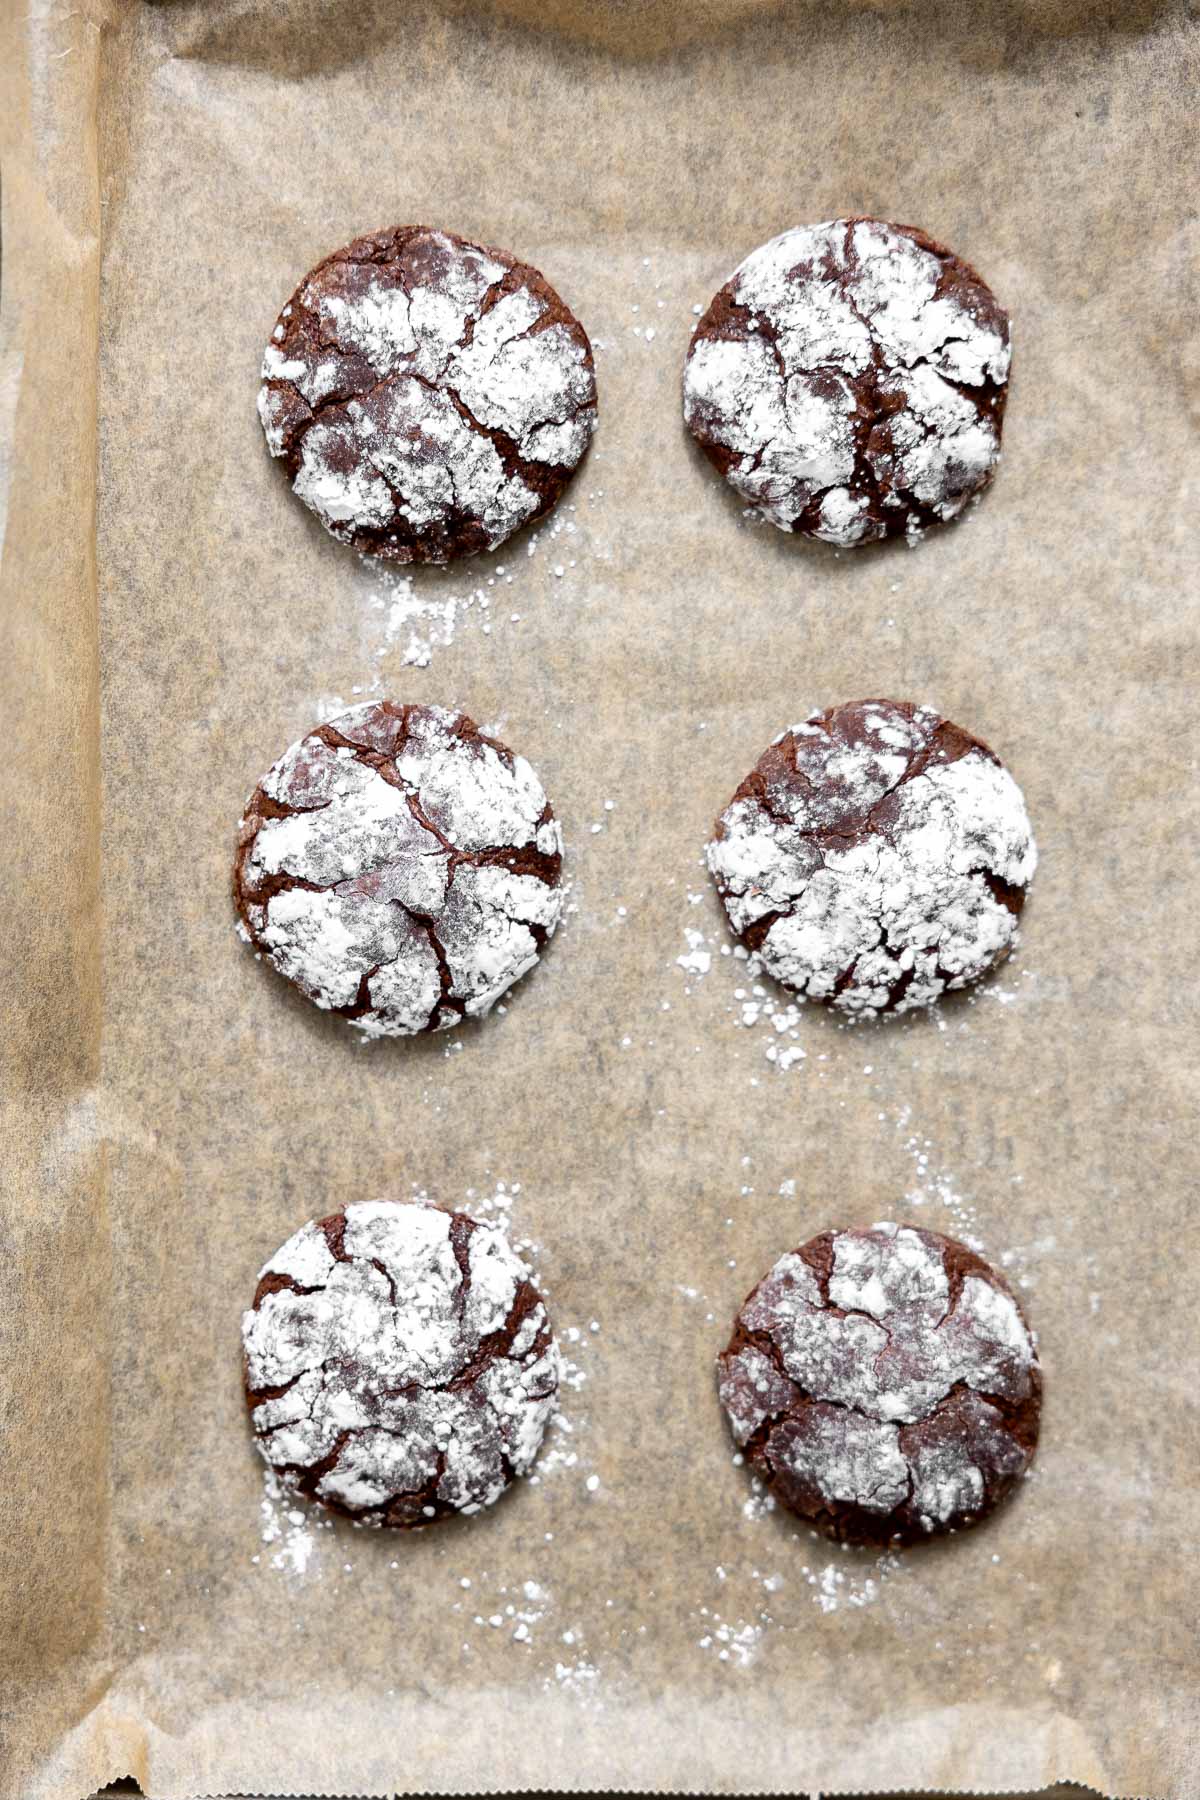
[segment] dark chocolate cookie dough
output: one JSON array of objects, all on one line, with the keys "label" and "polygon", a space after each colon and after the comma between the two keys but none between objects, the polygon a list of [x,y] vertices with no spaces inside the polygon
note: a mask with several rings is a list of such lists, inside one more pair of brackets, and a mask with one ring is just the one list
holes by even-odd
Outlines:
[{"label": "dark chocolate cookie dough", "polygon": [[1032,1335],[1008,1286],[995,1269],[961,1243],[928,1231],[887,1223],[868,1230],[828,1231],[781,1258],[742,1304],[729,1345],[718,1360],[720,1394],[737,1446],[779,1502],[837,1540],[882,1544],[907,1542],[974,1524],[1000,1503],[1027,1469],[1037,1445],[1042,1377]]},{"label": "dark chocolate cookie dough", "polygon": [[556,1400],[560,1363],[544,1307],[525,1266],[498,1226],[424,1204],[387,1201],[354,1205],[303,1227],[265,1264],[243,1326],[245,1388],[258,1449],[289,1490],[369,1524],[414,1527],[493,1504],[514,1478],[532,1468]]},{"label": "dark chocolate cookie dough", "polygon": [[367,1035],[407,1035],[449,1028],[485,1012],[535,962],[562,915],[561,832],[529,762],[481,732],[463,713],[386,701],[358,706],[318,727],[284,753],[254,791],[240,825],[233,890],[243,935],[317,1006],[339,1013]]},{"label": "dark chocolate cookie dough", "polygon": [[797,994],[854,1014],[908,1011],[971,983],[1009,954],[1017,938],[1017,922],[1038,858],[1021,790],[987,745],[929,709],[886,699],[853,703],[816,713],[774,740],[718,819],[706,856],[734,932],[777,980]]},{"label": "dark chocolate cookie dough", "polygon": [[586,332],[540,273],[502,251],[471,244],[449,233],[409,225],[362,237],[325,259],[303,280],[280,315],[263,358],[259,411],[271,454],[284,459],[295,492],[334,536],[372,555],[400,562],[443,562],[492,548],[552,507],[587,449],[597,419],[593,356]]},{"label": "dark chocolate cookie dough", "polygon": [[990,481],[998,460],[1010,354],[1008,317],[976,271],[921,231],[867,217],[791,229],[750,253],[695,327],[684,370],[684,419],[711,461],[756,512],[777,526],[848,547],[900,533],[915,541],[930,524],[951,519]]}]

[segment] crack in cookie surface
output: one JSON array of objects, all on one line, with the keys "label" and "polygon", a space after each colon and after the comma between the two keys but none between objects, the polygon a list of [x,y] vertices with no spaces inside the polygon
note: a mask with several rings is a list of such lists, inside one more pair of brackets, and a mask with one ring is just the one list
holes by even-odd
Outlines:
[{"label": "crack in cookie surface", "polygon": [[301,1228],[263,1267],[252,1306],[242,1318],[246,1394],[259,1451],[290,1489],[367,1523],[411,1527],[490,1506],[535,1460],[557,1396],[561,1362],[540,1295],[500,1227],[418,1202],[360,1203]]},{"label": "crack in cookie surface", "polygon": [[951,520],[992,478],[998,461],[1010,355],[1008,317],[974,269],[920,231],[869,218],[853,218],[789,230],[750,253],[715,299],[694,330],[684,369],[684,419],[709,458],[754,510],[776,526],[847,547],[903,533],[915,542],[930,524]]},{"label": "crack in cookie surface", "polygon": [[372,554],[402,562],[441,562],[495,547],[553,505],[588,448],[597,417],[592,349],[583,328],[538,271],[506,254],[424,227],[402,227],[355,242],[322,262],[305,278],[281,314],[263,357],[259,412],[271,454],[284,459],[296,493],[334,536]]},{"label": "crack in cookie surface", "polygon": [[1034,1340],[1007,1284],[984,1260],[953,1239],[887,1222],[865,1231],[829,1232],[780,1258],[743,1304],[729,1345],[718,1360],[720,1397],[738,1448],[780,1501],[838,1539],[874,1542],[912,1541],[975,1523],[1007,1495],[1033,1459],[1040,1415],[1041,1377]]},{"label": "crack in cookie surface", "polygon": [[312,731],[283,754],[252,796],[240,826],[233,892],[244,932],[274,967],[320,1008],[337,1012],[368,1035],[409,1035],[449,1028],[465,1017],[481,1016],[536,962],[562,916],[561,832],[529,762],[482,733],[466,715],[435,707],[379,702],[356,707]]},{"label": "crack in cookie surface", "polygon": [[1037,853],[1023,797],[1013,778],[985,744],[926,708],[879,699],[817,712],[771,744],[716,823],[706,857],[733,930],[775,978],[792,992],[856,1015],[911,1011],[973,982],[1011,952]]}]

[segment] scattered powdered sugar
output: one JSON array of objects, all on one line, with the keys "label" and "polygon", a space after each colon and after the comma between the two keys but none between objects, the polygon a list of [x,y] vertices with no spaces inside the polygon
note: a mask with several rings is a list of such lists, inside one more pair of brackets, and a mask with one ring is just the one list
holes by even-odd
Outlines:
[{"label": "scattered powdered sugar", "polygon": [[[777,1502],[762,1479],[757,1475],[752,1473],[749,1479],[749,1494],[742,1504],[742,1515],[745,1520],[756,1523],[771,1516],[777,1510]],[[735,1466],[744,1466],[745,1458],[739,1453],[731,1459]]]},{"label": "scattered powdered sugar", "polygon": [[723,814],[707,858],[734,931],[755,950],[769,973],[801,997],[821,1000],[851,1014],[912,1010],[976,980],[1015,945],[1019,903],[1036,867],[1036,848],[1021,792],[1007,770],[981,745],[942,747],[948,728],[933,710],[878,701],[816,714],[778,739]]},{"label": "scattered powdered sugar", "polygon": [[[831,1545],[815,1531],[788,1533],[787,1574],[777,1568],[763,1569],[757,1562],[724,1564],[715,1569],[714,1603],[695,1608],[702,1630],[698,1647],[739,1668],[749,1665],[765,1650],[772,1635],[778,1628],[776,1598],[794,1587],[806,1590],[814,1607],[824,1616],[845,1609],[860,1610],[878,1603],[888,1583],[906,1571],[905,1559],[895,1549],[879,1552],[845,1544]],[[752,1527],[774,1511],[774,1504],[756,1477],[752,1484],[761,1503],[754,1511],[743,1510]],[[740,1604],[743,1610],[733,1620],[728,1617],[730,1607]]]},{"label": "scattered powdered sugar", "polygon": [[[912,1129],[912,1107],[905,1104],[878,1116],[881,1121],[890,1118],[901,1135],[902,1147],[913,1162],[916,1178],[905,1194],[906,1207],[914,1211],[934,1205],[950,1216],[960,1239],[979,1254],[984,1254],[986,1242],[975,1201],[963,1193],[958,1179],[938,1160],[934,1139]],[[1045,1232],[1023,1246],[1009,1242],[995,1257],[1012,1285],[1026,1292],[1035,1289],[1039,1272],[1064,1248],[1056,1232]],[[1064,1235],[1073,1229],[1073,1217],[1060,1210],[1056,1218]],[[1020,1172],[1010,1172],[1006,1178],[1007,1187],[1019,1190],[1025,1183]],[[1098,1267],[1093,1252],[1083,1258],[1089,1274],[1095,1275]],[[995,1189],[997,1179],[995,1169],[988,1167],[988,1187]]]},{"label": "scattered powdered sugar", "polygon": [[[733,1555],[714,1567],[706,1598],[694,1606],[691,1616],[695,1647],[736,1673],[749,1667],[768,1652],[772,1639],[795,1629],[796,1613],[788,1592],[806,1596],[822,1615],[861,1610],[880,1602],[888,1584],[911,1568],[894,1548],[882,1552],[845,1544],[831,1544],[812,1529],[783,1531],[783,1518],[762,1481],[751,1477],[752,1498],[744,1505],[741,1532],[755,1534],[757,1549],[753,1556]],[[763,1531],[783,1554],[779,1564],[762,1563]],[[744,1460],[739,1452],[732,1460],[739,1464]]]},{"label": "scattered powdered sugar", "polygon": [[843,1608],[861,1609],[880,1600],[885,1583],[899,1574],[905,1565],[897,1552],[888,1551],[875,1556],[843,1544],[840,1560],[834,1553],[817,1565],[800,1564],[800,1576],[809,1589],[814,1603],[824,1615]]},{"label": "scattered powdered sugar", "polygon": [[341,1215],[302,1227],[263,1267],[256,1304],[242,1318],[247,1384],[259,1449],[285,1487],[334,1504],[369,1523],[419,1524],[448,1512],[472,1513],[497,1501],[511,1478],[531,1469],[555,1404],[560,1362],[541,1299],[501,1228],[413,1201],[350,1204]]},{"label": "scattered powdered sugar", "polygon": [[[591,532],[582,523],[576,501],[565,503],[533,529],[518,549],[504,552],[504,559],[445,569],[433,567],[402,570],[375,557],[363,554],[359,559],[368,582],[363,598],[363,647],[373,667],[372,690],[382,687],[382,665],[397,663],[403,667],[428,667],[436,651],[452,644],[460,632],[476,630],[489,637],[498,626],[507,629],[518,626],[529,615],[512,609],[538,599],[537,585],[527,594],[532,574],[548,574],[557,594],[560,582],[577,595],[581,592],[575,573],[584,557],[598,552]],[[604,489],[594,489],[579,497],[589,510],[604,499]]]},{"label": "scattered powdered sugar", "polygon": [[[1061,1248],[1058,1236],[1050,1231],[1023,1245],[1010,1244],[1000,1253],[998,1260],[1013,1286],[1023,1291],[1031,1291],[1037,1284],[1037,1273]],[[1093,1293],[1091,1311],[1097,1310],[1099,1295]],[[1095,1257],[1089,1259],[1093,1274],[1095,1269]]]},{"label": "scattered powdered sugar", "polygon": [[846,548],[905,529],[914,541],[930,518],[950,520],[988,479],[1000,455],[999,425],[985,398],[985,385],[1002,390],[1010,367],[1007,325],[987,290],[964,270],[947,290],[944,261],[903,229],[865,218],[791,229],[750,253],[727,286],[735,314],[699,325],[684,367],[684,417],[690,428],[731,455],[726,476],[759,514],[785,530],[802,523],[808,534]]},{"label": "scattered powdered sugar", "polygon": [[[915,1210],[931,1205],[937,1206],[953,1219],[957,1234],[973,1250],[982,1253],[983,1241],[979,1232],[978,1212],[974,1202],[961,1193],[957,1180],[946,1170],[934,1163],[934,1141],[912,1129],[912,1108],[906,1103],[895,1109],[892,1116],[902,1138],[903,1148],[913,1162],[915,1179],[904,1195],[906,1207]],[[883,1120],[887,1115],[882,1113],[878,1116]]]},{"label": "scattered powdered sugar", "polygon": [[[781,1075],[803,1064],[808,1054],[800,1041],[801,1010],[793,1001],[780,1001],[764,985],[751,977],[763,972],[761,959],[750,954],[742,945],[730,946],[723,938],[696,925],[686,925],[683,932],[686,949],[673,960],[686,977],[685,994],[690,994],[712,971],[721,958],[729,959],[740,975],[752,983],[748,987],[741,982],[732,989],[725,1009],[745,1030],[759,1030],[763,1058]],[[689,906],[701,904],[704,895],[688,893]]]},{"label": "scattered powdered sugar", "polygon": [[451,1611],[462,1615],[481,1633],[501,1632],[514,1644],[531,1653],[543,1631],[551,1629],[545,1622],[554,1613],[551,1592],[540,1582],[532,1579],[516,1582],[489,1580],[486,1574],[481,1577],[458,1577],[460,1595],[452,1604]]},{"label": "scattered powdered sugar", "polygon": [[545,1677],[544,1686],[547,1690],[555,1689],[569,1694],[580,1703],[594,1707],[599,1705],[598,1686],[600,1671],[596,1663],[589,1656],[583,1643],[582,1633],[576,1630],[564,1633],[562,1637],[571,1639],[569,1644],[564,1644],[563,1654],[555,1659],[552,1676]]},{"label": "scattered powdered sugar", "polygon": [[686,952],[676,958],[676,964],[691,976],[705,976],[712,966],[712,951],[706,947],[706,940],[704,932],[693,928],[686,928],[685,932],[688,948]]},{"label": "scattered powdered sugar", "polygon": [[[733,990],[739,1024],[746,1029],[754,1029],[760,1026],[769,1027],[762,1039],[763,1056],[779,1073],[785,1074],[805,1061],[808,1054],[799,1040],[800,1008],[792,1002],[780,1003],[761,983],[754,981],[749,989],[740,985]],[[756,959],[749,958],[747,970],[756,972]]]},{"label": "scattered powdered sugar", "polygon": [[291,746],[266,775],[243,821],[237,873],[243,920],[255,945],[320,1008],[341,1010],[359,1030],[376,1037],[446,1029],[484,1013],[535,962],[562,915],[561,833],[529,762],[479,734],[466,717],[437,707],[399,707],[384,703],[353,707]]},{"label": "scattered powdered sugar", "polygon": [[[937,1208],[952,1221],[956,1237],[979,1255],[987,1254],[987,1238],[981,1222],[979,1204],[941,1160],[934,1138],[913,1128],[913,1109],[907,1102],[876,1114],[880,1123],[891,1123],[900,1136],[901,1147],[913,1164],[914,1176],[904,1195],[905,1209],[916,1214],[927,1208]],[[1013,1286],[1027,1293],[1037,1286],[1040,1273],[1064,1248],[1059,1233],[1066,1237],[1075,1229],[1073,1215],[1060,1209],[1056,1215],[1056,1232],[1043,1232],[1026,1244],[1008,1243],[993,1256]],[[992,1194],[1002,1178],[1006,1188],[1018,1191],[1024,1186],[1024,1176],[1015,1170],[1000,1178],[993,1160],[988,1162],[986,1180]],[[1082,1256],[1089,1276],[1098,1279],[1098,1263],[1093,1251]],[[1099,1305],[1099,1294],[1095,1292],[1093,1310]],[[1080,1260],[1074,1251],[1072,1261]]]},{"label": "scattered powdered sugar", "polygon": [[758,1622],[748,1622],[741,1617],[733,1622],[726,1621],[720,1613],[703,1606],[699,1610],[700,1616],[706,1623],[706,1629],[698,1641],[700,1649],[714,1653],[718,1661],[731,1662],[738,1667],[745,1667],[756,1659],[769,1618]]},{"label": "scattered powdered sugar", "polygon": [[[269,1466],[263,1474],[263,1496],[260,1506],[260,1533],[262,1543],[268,1547],[267,1562],[272,1569],[297,1578],[319,1573],[319,1551],[320,1534],[333,1529],[333,1520],[319,1507],[310,1506],[286,1491],[277,1474]],[[253,1564],[261,1564],[262,1556],[256,1554],[250,1559]]]},{"label": "scattered powdered sugar", "polygon": [[975,998],[998,1009],[1007,1009],[1049,1003],[1062,1005],[1071,1003],[1074,993],[1071,977],[1067,971],[1050,976],[1027,967],[1018,968],[1006,963],[1001,978],[990,981],[978,990]]},{"label": "scattered powdered sugar", "polygon": [[[595,386],[585,334],[575,320],[554,317],[551,302],[526,281],[504,288],[517,265],[443,232],[401,231],[347,249],[303,282],[264,353],[258,409],[271,454],[289,458],[295,492],[334,536],[400,561],[433,560],[494,547],[543,510],[586,450],[596,423]],[[550,493],[530,468],[560,471]]]}]

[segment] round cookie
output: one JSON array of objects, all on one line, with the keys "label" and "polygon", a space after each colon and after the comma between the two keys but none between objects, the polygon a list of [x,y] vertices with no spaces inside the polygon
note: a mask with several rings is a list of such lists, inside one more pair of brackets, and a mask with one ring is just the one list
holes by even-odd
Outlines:
[{"label": "round cookie", "polygon": [[445,1029],[485,1012],[535,962],[562,915],[561,831],[529,762],[480,732],[466,715],[437,707],[383,702],[358,706],[314,729],[279,758],[252,795],[240,825],[233,883],[241,933],[318,1007],[337,1012],[368,1035],[408,1035]]},{"label": "round cookie", "polygon": [[789,230],[752,252],[716,296],[695,328],[684,367],[684,420],[709,458],[754,511],[777,526],[847,548],[902,533],[915,542],[931,524],[952,519],[990,480],[998,463],[1010,356],[1008,317],[976,271],[922,231],[869,218],[850,218]]},{"label": "round cookie", "polygon": [[588,447],[597,418],[592,348],[583,328],[539,272],[505,253],[418,225],[363,236],[325,259],[304,278],[281,313],[263,357],[258,407],[269,450],[284,461],[295,492],[333,536],[371,555],[403,563],[442,563],[492,548],[552,508]]},{"label": "round cookie", "polygon": [[818,1000],[849,1014],[901,1012],[932,1004],[946,991],[967,986],[1008,955],[1018,937],[1017,922],[1038,858],[1023,797],[1011,775],[987,746],[931,709],[888,700],[856,702],[816,713],[774,740],[718,819],[706,854],[734,933],[776,979],[802,998]]},{"label": "round cookie", "polygon": [[885,1222],[870,1229],[826,1232],[780,1259],[748,1297],[737,1316],[730,1344],[718,1359],[719,1393],[736,1443],[778,1502],[837,1540],[878,1544],[908,1542],[975,1524],[1004,1499],[1032,1461],[1038,1437],[1042,1386],[1035,1342],[1010,1290],[998,1272],[960,1242],[920,1229]]},{"label": "round cookie", "polygon": [[265,1265],[243,1327],[245,1389],[258,1449],[288,1489],[368,1524],[414,1528],[457,1513],[471,1514],[495,1502],[513,1479],[531,1469],[555,1404],[561,1365],[544,1306],[526,1268],[499,1227],[421,1202],[359,1203],[300,1228]]}]

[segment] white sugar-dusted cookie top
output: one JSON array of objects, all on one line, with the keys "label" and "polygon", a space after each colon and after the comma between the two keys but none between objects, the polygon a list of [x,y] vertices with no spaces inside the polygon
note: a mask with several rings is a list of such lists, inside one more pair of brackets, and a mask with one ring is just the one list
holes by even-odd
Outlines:
[{"label": "white sugar-dusted cookie top", "polygon": [[319,1006],[345,1011],[354,1025],[371,1035],[402,1035],[444,1028],[485,1012],[535,962],[562,915],[561,836],[540,783],[527,761],[480,733],[466,716],[436,707],[400,707],[388,702],[352,708],[290,747],[265,776],[242,821],[234,885],[244,929],[273,965]]},{"label": "white sugar-dusted cookie top", "polygon": [[1018,1400],[1027,1396],[1034,1349],[1011,1295],[973,1273],[959,1283],[953,1306],[941,1240],[910,1228],[882,1225],[870,1233],[838,1233],[832,1237],[832,1268],[824,1292],[812,1267],[796,1253],[782,1257],[743,1308],[739,1318],[748,1331],[767,1333],[778,1347],[784,1372],[813,1398],[841,1405],[881,1421],[911,1423],[923,1417],[960,1382],[982,1393]]},{"label": "white sugar-dusted cookie top", "polygon": [[954,518],[989,479],[1000,456],[1000,433],[1010,356],[1008,319],[975,271],[922,233],[873,219],[851,219],[791,229],[757,248],[741,264],[696,327],[684,370],[684,418],[710,456],[752,508],[776,525],[847,547],[900,532],[918,538],[929,523]]},{"label": "white sugar-dusted cookie top", "polygon": [[418,1203],[378,1202],[358,1205],[301,1229],[263,1266],[255,1306],[243,1316],[246,1387],[259,1449],[290,1487],[377,1524],[418,1525],[453,1512],[472,1513],[497,1500],[511,1479],[531,1468],[555,1403],[561,1362],[531,1276],[499,1227]]},{"label": "white sugar-dusted cookie top", "polygon": [[927,709],[883,701],[859,703],[816,714],[775,741],[722,815],[706,854],[733,929],[787,988],[852,1013],[911,1010],[975,980],[1009,952],[1017,938],[1017,916],[1036,866],[1036,849],[1023,797],[1011,775],[987,748]]},{"label": "white sugar-dusted cookie top", "polygon": [[295,491],[333,535],[375,554],[401,561],[440,561],[494,547],[551,505],[588,446],[597,419],[591,349],[583,329],[535,269],[447,234],[413,226],[358,240],[314,269],[285,308],[264,354],[258,408],[269,449],[287,460]]},{"label": "white sugar-dusted cookie top", "polygon": [[735,1440],[788,1505],[843,1535],[881,1535],[909,1536],[970,1521],[996,1503],[1029,1461],[1036,1435],[1041,1379],[1033,1337],[1002,1277],[964,1246],[929,1232],[887,1222],[870,1229],[829,1233],[780,1258],[742,1306],[730,1346],[721,1359],[721,1395]]}]

